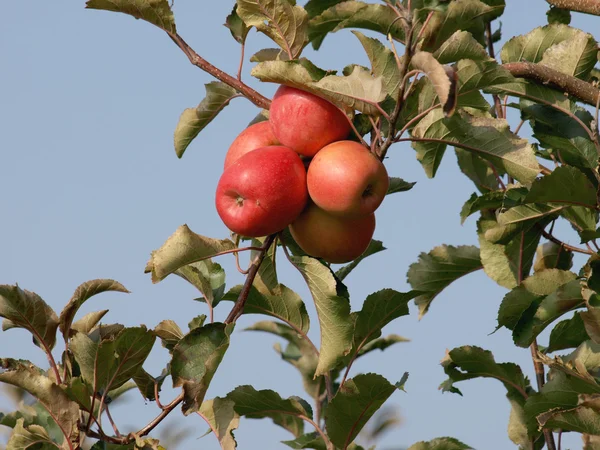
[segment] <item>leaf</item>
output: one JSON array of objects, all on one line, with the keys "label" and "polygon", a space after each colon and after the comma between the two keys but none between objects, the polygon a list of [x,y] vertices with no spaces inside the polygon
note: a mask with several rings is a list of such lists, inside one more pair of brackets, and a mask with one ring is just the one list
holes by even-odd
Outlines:
[{"label": "leaf", "polygon": [[536,258],[534,265],[534,271],[539,271],[556,268],[562,270],[568,270],[572,267],[573,259],[573,252],[566,249],[564,247],[553,242],[547,242],[537,247]]},{"label": "leaf", "polygon": [[558,167],[549,174],[535,181],[532,185],[530,191],[525,200],[526,202],[553,203],[577,205],[595,209],[597,202],[597,197],[596,190],[590,181],[581,171],[574,167],[564,166]]},{"label": "leaf", "polygon": [[235,4],[231,13],[227,16],[225,26],[229,29],[232,36],[238,43],[243,44],[249,31],[249,29],[244,22],[237,13],[237,4]]},{"label": "leaf", "polygon": [[172,34],[176,34],[176,28],[173,14],[167,0],[88,0],[85,8],[111,11],[123,13],[131,15],[137,19],[142,19]]},{"label": "leaf", "polygon": [[80,307],[90,298],[100,293],[111,291],[129,293],[129,291],[119,282],[109,279],[94,279],[86,282],[78,286],[68,303],[60,314],[59,325],[61,331],[66,340],[68,336],[75,316]]},{"label": "leaf", "polygon": [[278,48],[265,48],[267,49],[262,49],[257,52],[250,57],[250,62],[260,62],[280,60],[283,61],[289,61],[289,56],[282,50]]},{"label": "leaf", "polygon": [[517,395],[524,399],[528,396],[527,392],[528,383],[519,366],[513,363],[496,363],[491,352],[478,347],[470,346],[463,346],[451,350],[441,362],[445,372],[450,378],[441,385],[443,392],[448,391],[461,394],[459,390],[454,387],[454,383],[470,379],[479,378],[493,378],[503,383],[509,395]]},{"label": "leaf", "polygon": [[418,262],[412,264],[409,268],[407,275],[408,282],[414,290],[427,292],[418,297],[415,301],[419,308],[419,318],[423,317],[428,310],[431,303],[440,292],[455,280],[483,267],[479,255],[479,249],[473,246],[452,246],[442,245],[433,249],[428,253],[420,253]]},{"label": "leaf", "polygon": [[210,383],[230,343],[230,336],[233,331],[235,324],[212,323],[200,328],[196,328],[183,337],[174,348],[171,363],[171,374],[173,381],[173,387],[182,387],[184,395],[183,408],[185,416],[199,409]]},{"label": "leaf", "polygon": [[240,95],[235,89],[224,83],[219,81],[214,81],[209,83],[205,84],[206,92],[206,96],[196,108],[188,108],[184,110],[175,129],[174,136],[174,144],[177,157],[180,159],[191,142],[229,103],[232,99]]},{"label": "leaf", "polygon": [[361,28],[379,32],[386,36],[390,33],[393,38],[402,41],[404,37],[404,30],[401,23],[394,12],[388,5],[370,4],[359,1],[351,1],[338,2],[310,20],[309,25],[308,37],[316,51],[320,47],[326,35],[331,32],[335,32],[347,28]]},{"label": "leaf", "polygon": [[24,419],[20,418],[17,422],[12,432],[9,440],[6,446],[6,450],[18,450],[33,449],[46,450],[50,448],[60,448],[62,447],[53,442],[48,433],[42,426],[33,424],[26,427],[24,425]]},{"label": "leaf", "polygon": [[137,374],[152,349],[155,339],[155,335],[144,327],[125,328],[114,336],[97,342],[84,334],[78,333],[71,339],[70,348],[79,366],[83,378],[93,389],[94,393],[104,394],[123,385]]},{"label": "leaf", "polygon": [[483,60],[488,60],[489,56],[483,47],[469,32],[460,30],[451,35],[433,54],[436,60],[442,64],[448,64],[452,62],[456,62],[463,59],[467,59],[476,61]]},{"label": "leaf", "polygon": [[431,53],[418,51],[414,55],[411,61],[412,66],[423,72],[431,82],[434,87],[446,117],[452,115],[456,105],[456,85],[455,72],[451,70],[450,71],[437,61]]},{"label": "leaf", "polygon": [[472,448],[465,444],[454,438],[448,437],[440,437],[427,442],[422,441],[415,444],[411,446],[408,450],[473,450]]},{"label": "leaf", "polygon": [[354,325],[350,313],[350,304],[345,286],[338,280],[334,276],[330,269],[315,258],[292,256],[291,260],[304,278],[311,292],[316,308],[321,330],[321,340],[319,360],[315,376],[323,375],[335,367],[340,360],[351,350],[353,329]]},{"label": "leaf", "polygon": [[164,347],[171,351],[184,336],[184,335],[180,328],[174,321],[170,320],[164,320],[157,325],[154,330],[154,334],[160,338]]},{"label": "leaf", "polygon": [[147,372],[142,367],[133,378],[135,384],[144,398],[150,401],[156,401],[155,388],[159,393],[166,378],[170,373],[170,368],[166,367],[158,377],[154,377]]},{"label": "leaf", "polygon": [[[43,348],[48,354],[54,346],[56,341],[56,331],[59,323],[57,315],[49,305],[40,297],[35,293],[21,289],[18,286],[0,285],[0,316],[10,321],[10,328],[23,328],[32,333],[36,345]],[[2,326],[4,330],[9,329],[5,326]]]},{"label": "leaf", "polygon": [[371,341],[366,344],[359,350],[357,354],[357,358],[365,355],[375,350],[384,350],[397,343],[408,342],[411,340],[395,334],[392,334],[382,338],[378,338]]},{"label": "leaf", "polygon": [[37,399],[59,427],[65,438],[65,442],[76,441],[78,436],[77,424],[79,417],[79,409],[76,403],[72,402],[64,391],[39,369],[28,361],[5,358],[0,360],[0,369],[4,369],[0,374],[0,382],[7,383],[18,387],[26,391]]},{"label": "leaf", "polygon": [[397,98],[401,82],[400,71],[394,54],[382,43],[376,39],[368,37],[357,31],[352,32],[358,38],[366,53],[371,64],[371,69],[374,76],[382,78],[383,86],[384,91],[393,99]]},{"label": "leaf", "polygon": [[321,436],[316,432],[304,434],[293,440],[282,441],[282,443],[293,449],[305,449],[307,448],[319,450],[327,450],[326,445]]},{"label": "leaf", "polygon": [[364,426],[372,416],[394,392],[397,388],[380,375],[372,373],[358,375],[346,381],[340,388],[325,410],[325,423],[329,437],[334,445],[345,449],[353,441]]},{"label": "leaf", "polygon": [[413,188],[416,182],[407,182],[401,178],[395,177],[389,177],[389,186],[386,195],[388,195],[399,192],[404,192],[409,190]]},{"label": "leaf", "polygon": [[239,416],[235,411],[233,402],[225,398],[216,397],[215,399],[209,400],[202,402],[199,412],[202,416],[210,425],[213,431],[217,436],[222,450],[234,450],[238,447],[232,432],[239,427]]},{"label": "leaf", "polygon": [[303,434],[304,423],[303,422],[304,418],[312,419],[312,412],[308,404],[303,400],[297,397],[291,397],[287,399],[283,399],[279,394],[271,390],[264,390],[256,391],[253,386],[246,385],[238,387],[229,393],[226,398],[234,402],[234,409],[241,416],[253,419],[266,418],[271,418],[274,423],[287,429],[297,437]]},{"label": "leaf", "polygon": [[71,330],[82,333],[87,334],[93,329],[109,310],[102,310],[100,311],[92,312],[85,315],[80,319],[71,325]]},{"label": "leaf", "polygon": [[178,269],[187,265],[207,258],[220,252],[235,249],[235,245],[230,239],[218,240],[202,236],[192,232],[187,225],[182,225],[167,240],[159,249],[152,252],[150,260],[147,265],[146,272],[151,272],[153,283],[157,283]]},{"label": "leaf", "polygon": [[516,206],[498,215],[497,218],[498,224],[504,226],[514,224],[522,224],[520,223],[530,224],[534,223],[547,216],[554,216],[564,208],[564,206],[557,205],[535,204],[525,204]]},{"label": "leaf", "polygon": [[225,291],[225,271],[219,264],[214,262],[210,259],[196,262],[179,268],[174,273],[183,278],[199,290],[204,297],[205,302],[214,308],[221,300]]},{"label": "leaf", "polygon": [[519,205],[522,201],[528,192],[526,188],[518,187],[510,187],[505,190],[487,192],[480,196],[473,194],[469,200],[464,204],[461,213],[461,223],[463,223],[468,217],[476,212],[484,210],[504,210]]},{"label": "leaf", "polygon": [[571,319],[561,321],[552,329],[549,340],[549,345],[545,352],[549,353],[570,348],[576,348],[585,341],[589,339],[584,323],[582,319],[581,313],[575,313]]},{"label": "leaf", "polygon": [[315,379],[315,373],[318,362],[318,356],[319,352],[306,337],[290,327],[286,325],[271,321],[260,321],[247,328],[248,331],[260,331],[270,333],[285,339],[289,344],[283,350],[280,345],[276,344],[275,349],[280,355],[283,360],[289,363],[297,369],[302,376],[304,388],[309,395],[316,399],[322,394],[325,386],[321,377]]},{"label": "leaf", "polygon": [[368,257],[372,255],[380,252],[386,249],[381,241],[375,240],[371,240],[370,244],[365,251],[357,258],[348,264],[344,266],[336,271],[336,276],[341,282],[348,276],[350,272],[356,268],[361,261]]},{"label": "leaf", "polygon": [[572,431],[594,435],[600,435],[600,414],[593,409],[584,406],[580,406],[573,409],[564,411],[549,411],[538,416],[538,421],[542,427],[556,428],[567,431]]},{"label": "leaf", "polygon": [[588,306],[588,310],[579,313],[584,325],[585,330],[593,342],[600,344],[600,308]]},{"label": "leaf", "polygon": [[237,0],[237,13],[248,26],[253,26],[259,31],[265,34],[289,54],[290,59],[297,59],[308,40],[308,15],[304,9],[287,0]]}]

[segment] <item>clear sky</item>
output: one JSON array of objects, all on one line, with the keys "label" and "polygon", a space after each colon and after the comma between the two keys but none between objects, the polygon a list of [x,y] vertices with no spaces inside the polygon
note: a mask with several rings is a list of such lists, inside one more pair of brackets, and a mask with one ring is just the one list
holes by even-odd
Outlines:
[{"label": "clear sky", "polygon": [[[1,65],[0,78],[0,202],[0,283],[18,284],[39,294],[59,313],[79,283],[93,278],[113,278],[123,283],[132,294],[104,293],[85,304],[80,313],[110,308],[104,322],[154,326],[163,319],[174,319],[183,329],[191,318],[206,311],[205,306],[192,300],[198,293],[181,279],[172,277],[154,286],[143,271],[151,250],[158,248],[181,224],[187,223],[194,232],[213,237],[226,237],[228,233],[215,212],[214,193],[227,147],[259,110],[243,98],[234,100],[195,140],[180,161],[173,151],[172,134],[181,111],[199,104],[210,76],[190,65],[187,59],[161,30],[125,15],[84,9],[84,1],[48,2],[25,0],[4,3],[0,42]],[[446,350],[471,343],[493,351],[497,361],[516,361],[531,378],[533,373],[529,349],[516,349],[506,329],[490,335],[495,327],[497,310],[505,291],[479,272],[458,281],[437,297],[424,319],[418,322],[416,310],[385,328],[384,334],[397,333],[412,340],[359,360],[352,373],[376,371],[395,383],[408,370],[407,393],[396,392],[390,401],[402,415],[403,425],[386,436],[379,448],[400,449],[420,440],[451,435],[480,450],[500,450],[513,447],[506,434],[509,410],[503,386],[494,380],[476,380],[459,384],[464,397],[437,391],[445,376],[439,364]],[[385,287],[408,291],[405,273],[420,253],[441,244],[477,244],[473,217],[461,227],[459,209],[475,188],[458,170],[453,152],[449,149],[436,178],[428,181],[408,144],[398,144],[390,150],[387,166],[390,175],[418,182],[411,192],[389,196],[378,211],[376,235],[389,250],[367,259],[347,279],[353,310],[359,309],[366,295]],[[207,398],[225,394],[240,384],[252,384],[258,389],[272,388],[284,396],[304,395],[299,374],[273,352],[274,336],[241,331],[263,316],[244,316],[239,322],[231,346],[209,390]],[[234,2],[175,1],[175,14],[179,32],[198,53],[232,75],[238,68],[239,46],[222,25]],[[349,62],[368,63],[358,42],[347,29],[327,38],[319,54],[309,50],[305,54],[321,67],[340,70]],[[543,0],[509,1],[502,22],[503,39],[546,23],[547,4]],[[240,449],[279,449],[290,435],[267,420],[242,420],[236,435]],[[113,413],[123,432],[138,428],[159,412],[154,403],[145,404],[137,391],[131,391]],[[213,435],[197,440],[208,428],[198,416],[183,417],[177,409],[157,434],[179,427],[189,428],[189,438],[176,449],[219,449]],[[28,358],[46,368],[44,356],[24,330],[0,332],[0,357]],[[299,274],[283,260],[278,266],[281,281],[303,295],[313,322],[311,336],[318,341],[318,324],[310,297]],[[144,368],[156,375],[166,364],[168,353],[157,343]],[[246,56],[271,44],[253,30],[249,35]],[[597,20],[574,13],[573,25],[598,34]],[[243,280],[233,267],[233,256],[219,259],[228,271],[229,288]],[[243,79],[269,97],[277,87],[251,80],[247,61]],[[225,318],[230,302],[216,308],[217,320]],[[581,444],[577,436],[562,440],[576,449]],[[166,385],[162,399],[167,402],[176,393]],[[566,239],[576,243],[576,237],[563,228]],[[0,410],[8,405],[0,397]]]}]

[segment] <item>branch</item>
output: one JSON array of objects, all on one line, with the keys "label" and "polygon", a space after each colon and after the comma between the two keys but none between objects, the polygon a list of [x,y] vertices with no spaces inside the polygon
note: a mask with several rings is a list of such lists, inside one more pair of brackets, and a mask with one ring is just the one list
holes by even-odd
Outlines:
[{"label": "branch", "polygon": [[555,237],[550,233],[543,229],[541,229],[541,233],[545,238],[554,243],[561,246],[567,250],[574,252],[591,255],[596,254],[592,251],[572,246],[561,241]]},{"label": "branch", "polygon": [[221,81],[237,90],[241,93],[253,103],[260,108],[269,109],[271,101],[244,83],[219,69],[211,64],[195,52],[183,39],[178,33],[168,33],[170,37],[175,43],[184,53],[188,58],[192,64],[198,67],[211,75]]},{"label": "branch", "polygon": [[[539,350],[537,340],[536,338],[530,347],[535,372],[538,390],[540,392],[545,383],[545,374],[544,367],[542,363],[538,358],[538,354]],[[546,443],[548,450],[556,450],[556,447],[553,435],[551,429],[544,428],[543,433]]]},{"label": "branch", "polygon": [[251,288],[255,278],[268,250],[274,241],[276,234],[274,234],[267,237],[262,247],[260,247],[260,252],[251,266],[249,270],[248,275],[236,302],[229,314],[224,322],[226,324],[234,322],[241,316]]},{"label": "branch", "polygon": [[549,4],[559,8],[595,15],[600,15],[600,0],[546,0]]},{"label": "branch", "polygon": [[508,63],[501,65],[506,69],[514,76],[529,79],[544,84],[548,84],[557,88],[579,99],[589,105],[596,106],[600,94],[600,90],[594,87],[592,84],[543,65],[527,62],[519,62],[515,63]]}]

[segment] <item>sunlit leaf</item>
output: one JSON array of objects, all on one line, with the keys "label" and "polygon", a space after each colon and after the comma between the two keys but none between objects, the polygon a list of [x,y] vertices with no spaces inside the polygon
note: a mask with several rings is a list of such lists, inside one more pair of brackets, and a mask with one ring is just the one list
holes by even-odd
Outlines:
[{"label": "sunlit leaf", "polygon": [[168,0],[88,0],[85,8],[104,10],[124,13],[146,21],[170,33],[176,33],[176,28],[173,14],[170,6]]},{"label": "sunlit leaf", "polygon": [[473,448],[465,444],[454,438],[448,437],[440,437],[427,442],[422,441],[412,445],[408,450],[473,450]]},{"label": "sunlit leaf", "polygon": [[489,56],[484,48],[469,32],[460,30],[455,32],[452,36],[442,43],[442,45],[432,54],[440,64],[447,64],[458,61],[462,59],[467,59],[476,61],[481,60],[488,60]]},{"label": "sunlit leaf", "polygon": [[26,427],[24,425],[24,419],[20,418],[17,422],[6,445],[6,450],[24,450],[28,449],[43,450],[54,448],[60,449],[65,448],[53,442],[50,436],[44,427],[33,424]]},{"label": "sunlit leaf", "polygon": [[102,310],[100,311],[92,312],[85,315],[80,319],[75,322],[70,326],[72,330],[86,334],[90,332],[106,314],[110,310]]},{"label": "sunlit leaf", "polygon": [[572,266],[573,260],[573,253],[562,246],[553,242],[547,242],[542,245],[540,245],[536,251],[536,258],[534,264],[534,271],[539,271],[549,269],[569,270]]},{"label": "sunlit leaf", "polygon": [[239,427],[239,416],[234,409],[234,402],[225,398],[216,397],[215,399],[204,401],[201,406],[199,412],[206,421],[210,424],[212,429],[217,435],[222,450],[234,450],[238,447],[232,432]]},{"label": "sunlit leaf", "polygon": [[400,72],[396,59],[391,50],[378,40],[367,36],[357,31],[352,32],[360,41],[370,61],[372,70],[374,76],[381,76],[383,84],[384,91],[393,98],[397,98],[397,94],[401,83]]},{"label": "sunlit leaf", "polygon": [[214,262],[210,259],[196,262],[179,268],[174,273],[180,276],[190,283],[202,293],[204,301],[211,306],[214,307],[219,303],[223,296],[225,291],[225,271],[219,264]]}]

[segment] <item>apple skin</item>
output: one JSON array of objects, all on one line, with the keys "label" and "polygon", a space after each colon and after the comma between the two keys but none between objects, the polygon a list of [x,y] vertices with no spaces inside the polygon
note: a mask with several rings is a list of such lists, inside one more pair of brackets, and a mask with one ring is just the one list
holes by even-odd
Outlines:
[{"label": "apple skin", "polygon": [[328,101],[308,92],[282,85],[278,89],[273,98],[270,109],[270,121],[274,133],[281,144],[290,147],[300,154],[311,158],[323,147],[332,142],[347,138],[351,129],[349,122],[344,113]]},{"label": "apple skin", "polygon": [[309,255],[321,258],[330,263],[345,263],[353,260],[360,256],[368,247],[374,233],[376,222],[374,213],[356,217],[342,217],[329,214],[311,202],[303,212],[289,227],[292,236],[301,248]]},{"label": "apple skin", "polygon": [[273,133],[271,125],[268,121],[264,121],[249,126],[237,136],[229,148],[224,161],[224,169],[226,169],[235,161],[245,154],[262,147],[279,145],[279,142]]},{"label": "apple skin", "polygon": [[307,184],[310,198],[322,209],[332,214],[348,216],[354,216],[370,214],[379,207],[386,195],[389,185],[389,177],[385,167],[374,154],[361,144],[353,141],[339,141],[328,145],[316,154],[310,163],[307,175]]},{"label": "apple skin", "polygon": [[270,146],[254,150],[244,155],[230,165],[223,173],[217,186],[215,203],[218,213],[224,223],[230,230],[243,236],[254,237],[266,236],[282,230],[298,217],[307,204],[308,196],[306,185],[306,172],[300,157],[292,149],[282,146]]}]

